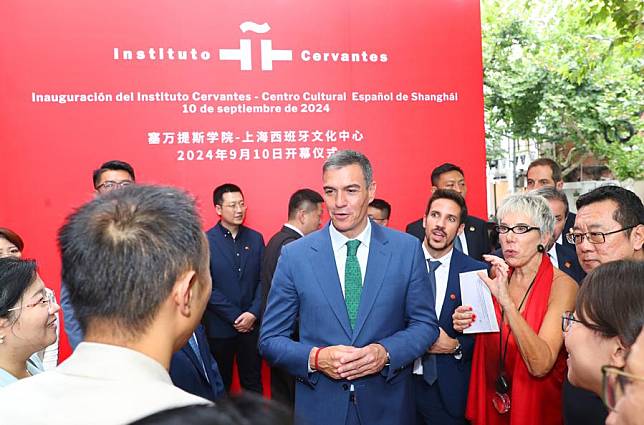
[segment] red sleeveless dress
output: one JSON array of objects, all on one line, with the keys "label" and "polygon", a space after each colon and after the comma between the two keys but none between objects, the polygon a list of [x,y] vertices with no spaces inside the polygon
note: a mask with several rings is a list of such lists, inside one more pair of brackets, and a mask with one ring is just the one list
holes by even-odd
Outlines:
[{"label": "red sleeveless dress", "polygon": [[[559,425],[563,423],[562,417],[561,392],[566,369],[565,350],[563,346],[553,367],[548,374],[541,378],[533,377],[529,372],[522,358],[515,340],[507,324],[503,324],[503,346],[508,334],[507,352],[505,362],[505,372],[511,387],[510,394],[511,406],[510,411],[504,414],[499,414],[492,404],[499,364],[499,333],[477,334],[473,357],[466,416],[475,425]],[[522,316],[534,331],[538,333],[548,308],[548,303],[554,276],[553,267],[548,256],[544,254],[532,290],[528,296]],[[501,312],[499,304],[494,300],[497,319],[501,324]]]}]

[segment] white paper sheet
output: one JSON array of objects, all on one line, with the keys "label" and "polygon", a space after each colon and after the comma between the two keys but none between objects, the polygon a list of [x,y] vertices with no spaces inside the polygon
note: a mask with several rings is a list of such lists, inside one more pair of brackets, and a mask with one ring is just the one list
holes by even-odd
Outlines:
[{"label": "white paper sheet", "polygon": [[459,274],[461,292],[462,300],[462,304],[471,306],[476,317],[476,321],[468,328],[463,331],[464,334],[495,332],[499,332],[499,326],[496,317],[491,293],[484,281],[480,279],[477,273],[481,271],[487,274],[487,270],[479,270]]}]

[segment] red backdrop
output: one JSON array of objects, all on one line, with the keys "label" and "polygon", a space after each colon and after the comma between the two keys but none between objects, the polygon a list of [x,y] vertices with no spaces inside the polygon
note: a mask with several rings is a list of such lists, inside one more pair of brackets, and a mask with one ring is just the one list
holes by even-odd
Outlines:
[{"label": "red backdrop", "polygon": [[[267,241],[285,219],[288,196],[301,186],[321,190],[321,166],[325,157],[337,149],[356,149],[366,153],[373,163],[378,195],[393,204],[392,226],[400,228],[421,215],[430,190],[429,175],[434,166],[446,161],[462,165],[469,185],[468,204],[474,214],[485,215],[485,160],[479,2],[458,0],[422,0],[395,2],[382,0],[270,1],[66,1],[9,0],[0,4],[0,154],[4,184],[0,185],[0,225],[12,228],[26,239],[25,256],[38,258],[44,280],[58,293],[60,265],[55,239],[57,230],[70,210],[93,197],[91,171],[107,159],[122,159],[134,165],[139,182],[178,185],[198,197],[206,229],[217,221],[210,195],[214,187],[226,181],[240,184],[249,207],[246,224],[261,231]],[[63,336],[63,357],[69,353]]]}]

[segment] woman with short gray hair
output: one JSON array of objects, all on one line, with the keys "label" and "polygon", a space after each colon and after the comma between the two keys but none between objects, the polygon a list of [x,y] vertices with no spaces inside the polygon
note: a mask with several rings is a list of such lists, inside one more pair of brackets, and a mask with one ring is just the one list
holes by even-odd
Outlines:
[{"label": "woman with short gray hair", "polygon": [[[543,197],[532,194],[517,194],[508,197],[498,211],[499,223],[497,227],[504,259],[489,255],[484,257],[491,265],[491,278],[484,273],[479,274],[492,293],[500,332],[479,334],[476,339],[466,415],[473,425],[519,424],[536,425],[562,424],[561,391],[566,367],[561,328],[561,314],[574,308],[577,286],[573,280],[553,266],[546,252],[546,247],[551,241],[555,220],[548,203]],[[476,315],[469,306],[460,306],[453,315],[454,328],[461,331],[470,326]]]}]

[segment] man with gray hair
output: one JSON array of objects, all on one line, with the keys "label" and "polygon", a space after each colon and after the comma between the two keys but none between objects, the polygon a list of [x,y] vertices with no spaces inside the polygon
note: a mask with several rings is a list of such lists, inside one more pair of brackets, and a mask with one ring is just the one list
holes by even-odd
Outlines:
[{"label": "man with gray hair", "polygon": [[0,392],[0,409],[3,424],[87,424],[112,425],[128,423],[161,410],[195,404],[208,404],[208,400],[188,393],[174,386],[168,373],[172,353],[185,345],[201,319],[211,292],[211,279],[208,264],[208,246],[194,202],[187,194],[177,189],[135,185],[99,196],[70,215],[59,232],[58,240],[62,257],[62,277],[69,290],[69,297],[85,337],[69,358],[55,369],[15,383]]},{"label": "man with gray hair", "polygon": [[[324,228],[283,247],[273,279],[259,341],[261,353],[272,365],[283,368],[296,377],[295,413],[297,422],[315,425],[338,424],[411,425],[415,419],[411,366],[437,339],[439,332],[434,307],[434,298],[420,244],[414,237],[385,227],[372,225],[367,214],[369,202],[373,200],[376,188],[370,162],[363,154],[353,151],[339,151],[328,159],[323,166],[323,195],[331,220]],[[300,341],[295,341],[290,337],[299,314]]]},{"label": "man with gray hair", "polygon": [[581,267],[575,250],[568,244],[563,244],[563,232],[569,212],[569,206],[567,198],[565,194],[554,187],[545,186],[531,192],[532,194],[544,197],[548,202],[555,219],[555,225],[552,240],[550,244],[547,248],[549,256],[553,265],[567,274],[578,283],[582,281],[586,274]]}]

